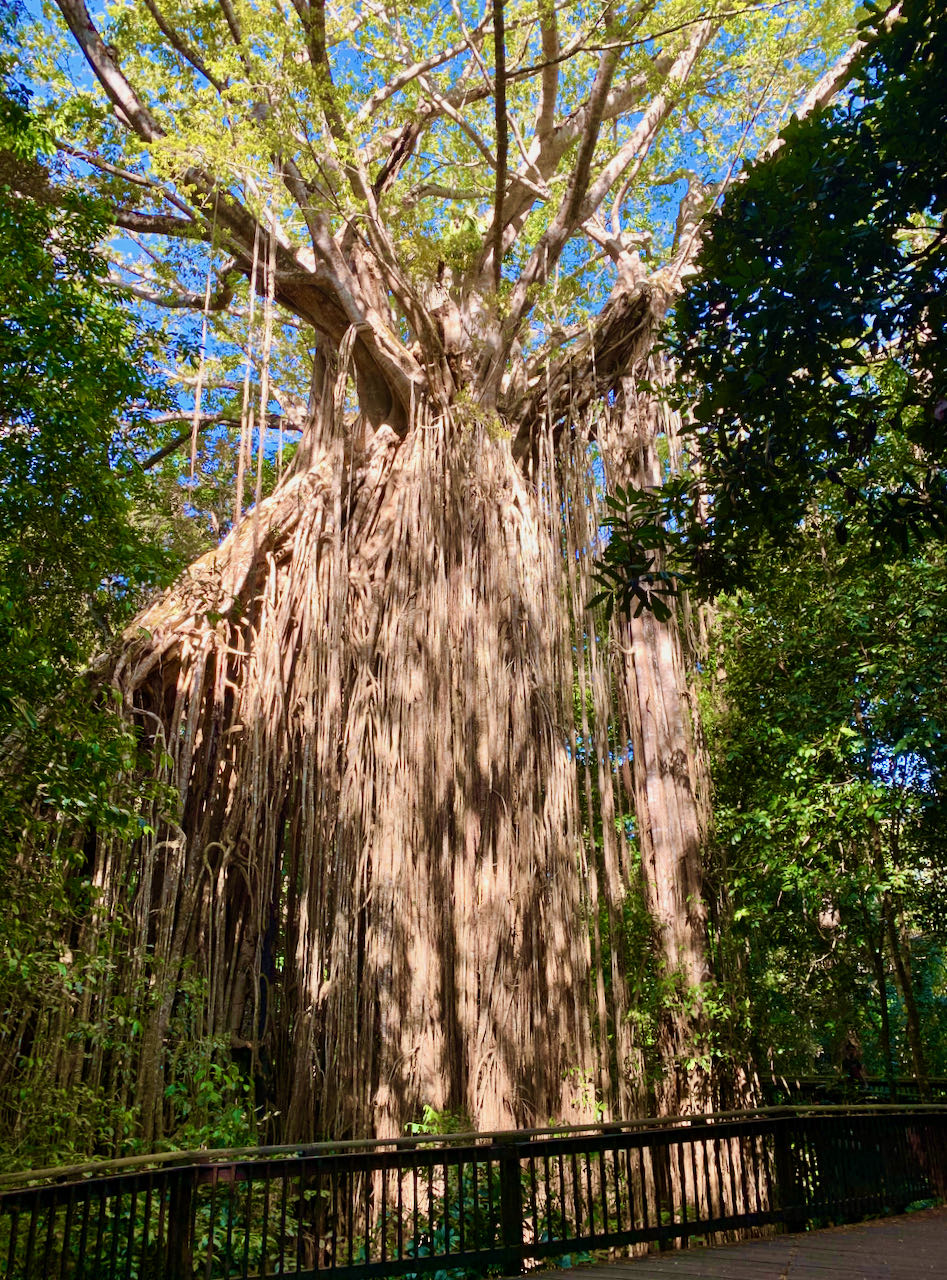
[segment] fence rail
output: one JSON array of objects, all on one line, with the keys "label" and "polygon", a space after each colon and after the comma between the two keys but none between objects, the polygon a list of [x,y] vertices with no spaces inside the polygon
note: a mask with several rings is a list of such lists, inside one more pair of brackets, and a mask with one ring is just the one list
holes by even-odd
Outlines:
[{"label": "fence rail", "polygon": [[850,1079],[843,1076],[826,1074],[806,1076],[789,1074],[775,1075],[761,1079],[762,1098],[771,1105],[862,1104],[871,1103],[947,1103],[947,1077],[930,1077],[922,1082],[914,1077],[895,1077],[867,1076],[857,1079]]},{"label": "fence rail", "polygon": [[947,1185],[947,1107],[789,1108],[570,1130],[467,1135],[456,1140],[353,1144],[241,1159],[214,1152],[206,1161],[86,1176],[49,1172],[31,1184],[0,1191],[0,1266],[8,1280],[132,1280],[290,1276],[302,1280],[441,1275],[460,1280],[498,1268],[513,1274],[553,1260],[568,1264],[594,1251],[636,1245],[668,1248],[700,1238],[721,1241],[769,1224],[798,1229],[814,1221],[851,1220],[943,1196]]}]

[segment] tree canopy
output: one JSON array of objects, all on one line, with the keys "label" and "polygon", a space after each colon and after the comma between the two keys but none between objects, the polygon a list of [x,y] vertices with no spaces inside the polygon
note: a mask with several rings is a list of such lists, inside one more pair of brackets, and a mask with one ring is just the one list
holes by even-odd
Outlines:
[{"label": "tree canopy", "polygon": [[[13,696],[31,705],[46,699],[90,648],[96,633],[107,636],[123,615],[123,599],[135,603],[170,571],[159,539],[147,536],[148,499],[138,461],[149,413],[161,407],[154,350],[106,280],[108,266],[97,250],[110,225],[102,206],[69,188],[54,190],[36,153],[53,149],[49,135],[35,124],[11,87],[0,101],[0,287],[4,301],[0,327],[0,547],[3,587],[0,608],[0,715],[9,716]],[[157,533],[157,511],[150,512]]]},{"label": "tree canopy", "polygon": [[711,222],[698,259],[698,275],[677,308],[675,350],[691,407],[696,479],[668,496],[671,507],[690,504],[688,558],[708,590],[739,583],[753,548],[799,540],[815,490],[828,479],[837,496],[836,536],[843,544],[856,524],[868,528],[880,551],[907,551],[928,536],[942,541],[947,528],[944,424],[947,419],[947,346],[945,340],[947,173],[942,146],[947,115],[942,86],[947,67],[947,30],[938,4],[907,0],[861,56],[852,87],[832,105],[784,128],[779,150],[749,165]]},{"label": "tree canopy", "polygon": [[[598,377],[582,394],[610,385],[631,328],[610,291],[649,282],[662,298],[670,295],[695,245],[695,218],[741,156],[761,144],[844,37],[848,6],[787,3],[735,11],[686,3],[607,6],[599,13],[578,5],[506,5],[469,13],[461,6],[383,13],[372,6],[249,5],[177,12],[152,4],[116,8],[100,31],[83,4],[67,0],[61,10],[96,77],[90,86],[74,68],[66,74],[51,32],[35,38],[30,51],[45,73],[53,118],[87,183],[109,198],[116,222],[134,236],[171,236],[157,260],[141,250],[141,239],[123,241],[123,279],[136,295],[200,310],[206,295],[211,322],[229,308],[237,272],[264,293],[271,260],[273,299],[332,345],[354,329],[353,356],[362,411],[401,430],[411,403],[427,384],[449,400],[473,377],[476,401],[496,406],[523,451],[537,412],[561,416],[574,375],[594,354]],[[195,248],[215,248],[210,276]]]},{"label": "tree canopy", "polygon": [[[706,877],[711,795],[692,675],[701,622],[683,601],[666,626],[651,611],[589,608],[593,563],[602,546],[602,483],[626,515],[679,455],[682,423],[659,392],[668,376],[654,337],[699,248],[701,218],[794,107],[804,116],[838,92],[862,47],[848,4],[700,5],[689,0],[623,5],[492,3],[489,7],[227,0],[205,7],[147,0],[92,13],[82,0],[58,0],[62,23],[36,24],[23,39],[42,83],[36,105],[70,183],[108,208],[110,283],[157,332],[172,400],[155,413],[142,471],[162,466],[189,508],[224,536],[139,614],[96,665],[90,693],[116,707],[119,784],[140,792],[130,820],[31,821],[16,849],[23,866],[69,865],[69,891],[50,917],[67,938],[55,1000],[30,987],[6,1033],[0,1101],[48,1079],[50,1097],[84,1099],[65,1140],[129,1148],[165,1144],[197,1129],[195,1096],[226,1095],[233,1125],[287,1137],[400,1132],[428,1108],[485,1125],[729,1104],[747,1088],[724,970],[725,898]],[[212,490],[231,445],[232,500]]]}]

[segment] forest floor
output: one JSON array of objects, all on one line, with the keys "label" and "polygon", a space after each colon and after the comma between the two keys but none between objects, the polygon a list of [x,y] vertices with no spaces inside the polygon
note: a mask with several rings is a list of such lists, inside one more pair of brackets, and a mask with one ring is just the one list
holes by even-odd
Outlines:
[{"label": "forest floor", "polygon": [[578,1268],[577,1275],[582,1280],[648,1280],[659,1276],[692,1277],[702,1280],[915,1280],[919,1277],[938,1277],[947,1280],[947,1206],[863,1223],[714,1248],[700,1247],[609,1264]]}]

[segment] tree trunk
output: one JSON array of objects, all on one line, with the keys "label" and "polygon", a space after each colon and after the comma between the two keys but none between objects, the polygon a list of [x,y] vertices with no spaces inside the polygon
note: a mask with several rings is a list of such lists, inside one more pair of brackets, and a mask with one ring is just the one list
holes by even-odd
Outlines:
[{"label": "tree trunk", "polygon": [[[909,955],[905,955],[899,935],[897,907],[890,889],[885,889],[882,894],[882,921],[892,960],[895,978],[904,1002],[907,1037],[915,1074],[922,1099],[927,1101],[929,1089],[920,1018],[913,987]],[[874,864],[879,883],[884,883],[887,877],[881,827],[877,820],[871,820],[871,839]],[[893,835],[893,864],[897,866],[897,838],[896,831]]]},{"label": "tree trunk", "polygon": [[596,1098],[574,1085],[596,1074],[589,1021],[590,915],[577,822],[575,768],[569,756],[571,633],[562,605],[560,519],[512,458],[508,441],[491,437],[482,425],[419,412],[404,440],[383,427],[355,450],[341,420],[340,372],[323,387],[301,469],[135,623],[110,677],[180,795],[180,811],[128,858],[112,847],[99,849],[100,876],[117,909],[130,881],[138,883],[131,950],[147,948],[152,974],[137,1072],[137,1098],[146,1142],[157,1134],[162,1103],[162,1057],[184,978],[193,969],[208,976],[209,1033],[225,1036],[271,1066],[283,1138],[400,1133],[424,1106],[464,1113],[481,1128],[589,1118]]},{"label": "tree trunk", "polygon": [[[621,681],[632,738],[634,801],[645,903],[654,925],[655,946],[664,989],[661,1054],[665,1074],[655,1087],[658,1109],[670,1113],[707,1109],[711,1096],[705,1051],[707,1028],[702,1003],[710,977],[707,913],[704,897],[702,859],[708,821],[707,769],[697,749],[691,721],[682,642],[676,618],[667,623],[658,622],[650,611],[616,620],[615,660],[622,665]],[[625,378],[622,395],[600,440],[609,487],[653,488],[662,482],[658,445],[661,407],[650,393],[639,390],[632,378]]]},{"label": "tree trunk", "polygon": [[863,897],[861,903],[863,923],[867,947],[878,990],[882,1055],[884,1063],[885,1076],[891,1102],[895,1102],[894,1087],[895,1074],[890,1027],[890,1018],[888,1006],[888,990],[884,956],[885,932],[883,918],[879,926],[877,946],[870,912]]},{"label": "tree trunk", "polygon": [[[97,1045],[68,1057],[82,1076],[132,1090],[144,1144],[174,1137],[173,1105],[165,1095],[176,1035],[222,1041],[247,1056],[274,1122],[266,1137],[288,1141],[399,1133],[427,1107],[461,1115],[482,1129],[632,1113],[645,1103],[628,976],[634,962],[634,859],[628,844],[632,790],[644,895],[664,986],[660,1110],[706,1109],[704,992],[710,975],[701,876],[706,791],[690,725],[680,632],[645,615],[609,629],[586,610],[600,525],[588,425],[557,436],[551,423],[532,432],[533,448],[517,460],[495,414],[418,402],[406,432],[345,421],[346,367],[318,359],[309,426],[289,477],[127,631],[117,653],[99,667],[139,731],[142,761],[171,798],[136,843],[98,841],[94,877],[101,896],[82,939],[86,954],[111,946],[112,991],[143,1030],[122,1058]],[[627,384],[621,420],[595,424],[609,480],[651,485],[657,472],[654,405]],[[105,987],[84,1001],[85,1024],[101,1023],[107,1014]]]}]

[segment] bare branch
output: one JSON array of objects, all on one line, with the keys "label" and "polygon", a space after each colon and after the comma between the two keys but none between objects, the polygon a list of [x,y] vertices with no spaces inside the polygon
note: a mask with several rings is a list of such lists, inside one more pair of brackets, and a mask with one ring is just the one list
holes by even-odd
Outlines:
[{"label": "bare branch", "polygon": [[157,190],[166,194],[160,186],[150,178],[144,176],[116,166],[90,152],[85,151],[57,137],[56,142],[57,149],[63,153],[81,161],[111,176],[118,177],[131,184],[151,190]]},{"label": "bare branch", "polygon": [[542,71],[541,87],[535,123],[535,133],[541,144],[550,134],[554,125],[559,78],[558,63],[559,41],[556,11],[552,0],[538,0],[538,10],[543,58],[545,60]]},{"label": "bare branch", "polygon": [[393,183],[401,169],[414,152],[421,135],[423,127],[419,122],[412,121],[407,124],[398,135],[385,162],[382,166],[372,185],[376,199],[380,200]]},{"label": "bare branch", "polygon": [[[140,464],[143,470],[151,469],[184,446],[190,444],[194,431],[194,422],[192,413],[181,412],[174,414],[163,414],[149,420],[152,426],[177,421],[188,421],[188,429],[175,437],[143,460]],[[289,414],[267,414],[266,431],[301,432],[304,426],[301,413],[290,410]],[[230,412],[199,414],[196,426],[197,433],[202,434],[215,425],[225,426],[235,429],[241,428],[241,421]]]},{"label": "bare branch", "polygon": [[[465,42],[481,74],[488,96],[494,92],[494,84],[486,64],[480,52],[480,41],[474,39],[473,32],[467,28],[463,15],[457,0],[450,0],[451,8],[464,36]],[[493,19],[495,27],[495,7],[494,5]],[[484,23],[477,29],[482,31]]]},{"label": "bare branch", "polygon": [[406,204],[413,204],[425,198],[433,198],[455,202],[475,201],[479,202],[489,198],[492,193],[486,189],[470,188],[471,189],[451,188],[435,183],[423,183],[410,190],[404,198]]},{"label": "bare branch", "polygon": [[204,293],[198,293],[178,287],[173,288],[170,292],[150,287],[147,283],[143,284],[134,283],[114,274],[110,274],[109,282],[121,291],[166,309],[204,309],[208,311],[220,312],[228,308],[233,299],[234,291],[231,280],[236,264],[233,258],[215,272],[216,288],[206,299]]},{"label": "bare branch", "polygon": [[93,23],[84,0],[55,0],[93,71],[118,112],[121,119],[145,141],[153,142],[162,137],[164,133],[120,69],[110,50],[105,44]]},{"label": "bare branch", "polygon": [[434,106],[443,114],[453,120],[472,141],[492,169],[496,169],[497,161],[486,142],[449,99],[434,91],[429,85],[425,85]]},{"label": "bare branch", "polygon": [[187,203],[179,198],[174,191],[148,177],[114,165],[92,152],[85,151],[61,139],[56,139],[57,149],[101,172],[120,179],[132,185],[146,189],[182,212],[189,223],[193,217],[192,209]]},{"label": "bare branch", "polygon": [[202,232],[201,224],[194,219],[169,214],[147,213],[131,210],[117,210],[113,216],[114,224],[120,228],[134,231],[144,234],[157,234],[193,238],[196,233]]},{"label": "bare branch", "polygon": [[506,87],[506,60],[503,0],[493,0],[493,13],[495,60],[495,98],[497,151],[493,230],[492,228],[493,249],[494,290],[499,291],[501,276],[503,232],[503,205],[506,182],[508,151],[508,137]]}]

